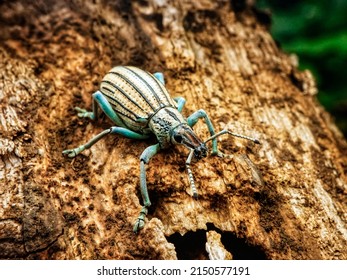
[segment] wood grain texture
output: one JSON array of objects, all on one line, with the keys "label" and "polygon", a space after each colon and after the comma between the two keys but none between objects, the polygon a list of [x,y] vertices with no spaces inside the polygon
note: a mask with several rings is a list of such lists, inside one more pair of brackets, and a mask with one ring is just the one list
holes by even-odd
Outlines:
[{"label": "wood grain texture", "polygon": [[[347,259],[346,203],[347,183],[347,145],[331,118],[317,102],[314,80],[308,71],[298,72],[296,58],[281,51],[269,34],[267,16],[243,1],[157,1],[52,1],[13,1],[0,3],[0,258],[49,259],[173,259],[180,258],[203,259],[210,257],[204,246],[213,238],[205,235],[212,231],[221,236],[219,246],[230,253],[234,259]],[[170,95],[186,97],[187,102],[182,114],[186,116],[201,108],[209,114],[217,130],[225,128],[260,138],[261,146],[225,136],[220,141],[220,150],[230,156],[225,158],[209,157],[192,165],[199,196],[198,200],[192,199],[184,167],[187,151],[178,147],[158,154],[151,161],[147,170],[149,193],[152,203],[145,228],[136,236],[131,230],[141,208],[139,186],[139,156],[146,147],[155,143],[155,139],[136,141],[117,136],[109,136],[73,160],[63,157],[62,150],[83,143],[112,124],[106,120],[95,123],[77,117],[73,107],[91,108],[91,94],[97,90],[103,76],[115,65],[133,65],[151,72],[163,72]],[[245,153],[263,174],[264,186],[255,183],[244,157]],[[209,137],[206,126],[200,121],[195,130],[202,139]]]}]

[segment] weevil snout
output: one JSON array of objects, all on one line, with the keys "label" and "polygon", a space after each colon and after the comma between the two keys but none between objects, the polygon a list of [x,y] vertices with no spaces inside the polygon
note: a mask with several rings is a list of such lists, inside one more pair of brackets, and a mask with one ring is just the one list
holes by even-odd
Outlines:
[{"label": "weevil snout", "polygon": [[208,150],[206,144],[199,139],[195,133],[191,128],[191,127],[186,124],[180,124],[180,125],[173,129],[172,133],[171,140],[173,144],[182,144],[188,148],[189,149],[194,150],[194,157],[198,160],[207,156],[207,152]]},{"label": "weevil snout", "polygon": [[199,160],[207,156],[207,152],[208,150],[206,145],[203,141],[199,146],[194,149],[194,157],[198,160]]}]

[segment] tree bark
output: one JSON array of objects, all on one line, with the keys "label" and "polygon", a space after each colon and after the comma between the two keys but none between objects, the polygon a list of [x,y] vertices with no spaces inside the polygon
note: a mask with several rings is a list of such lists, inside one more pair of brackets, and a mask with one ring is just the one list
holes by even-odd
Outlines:
[{"label": "tree bark", "polygon": [[[186,1],[182,0],[96,1],[37,1],[0,2],[0,127],[0,257],[8,259],[219,259],[347,259],[346,198],[347,145],[328,113],[317,103],[314,80],[308,71],[298,72],[295,57],[282,52],[270,36],[268,28],[269,16],[256,10],[248,1]],[[187,101],[183,114],[187,116],[201,108],[208,113],[217,131],[226,128],[260,138],[261,146],[226,136],[220,138],[219,149],[230,156],[223,158],[211,156],[191,165],[199,194],[197,201],[191,197],[185,164],[188,151],[181,147],[163,150],[150,161],[147,170],[147,182],[152,203],[144,229],[134,235],[132,228],[142,204],[139,188],[139,156],[146,147],[156,142],[155,138],[144,141],[130,140],[120,136],[109,136],[72,160],[62,156],[62,150],[80,145],[112,124],[107,120],[92,122],[77,117],[74,107],[91,108],[91,94],[96,91],[103,76],[115,65],[134,65],[151,72],[164,72],[167,88],[172,96],[183,96]],[[194,129],[203,140],[209,136],[206,126],[201,120]],[[249,158],[260,171],[263,177],[256,179]]]}]

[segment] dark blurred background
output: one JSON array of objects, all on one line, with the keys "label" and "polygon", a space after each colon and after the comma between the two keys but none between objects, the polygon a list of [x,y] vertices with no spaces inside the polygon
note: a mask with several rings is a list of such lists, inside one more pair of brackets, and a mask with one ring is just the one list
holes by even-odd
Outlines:
[{"label": "dark blurred background", "polygon": [[300,69],[309,69],[315,76],[319,92],[318,97],[321,104],[334,116],[336,123],[347,139],[347,73],[346,69],[347,65],[347,0],[308,0],[302,1],[294,0],[290,1],[270,0],[257,0],[257,7],[263,10],[271,11],[272,21],[271,32],[274,38],[287,53],[295,53],[299,57]]}]

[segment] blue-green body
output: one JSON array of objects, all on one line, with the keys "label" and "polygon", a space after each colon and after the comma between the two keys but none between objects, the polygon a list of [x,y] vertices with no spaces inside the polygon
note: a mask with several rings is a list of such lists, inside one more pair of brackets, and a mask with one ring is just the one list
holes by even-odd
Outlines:
[{"label": "blue-green body", "polygon": [[[84,150],[89,148],[107,134],[119,134],[132,139],[147,139],[152,133],[157,137],[158,143],[145,149],[140,158],[140,184],[144,205],[134,226],[134,233],[144,226],[144,222],[148,207],[151,205],[147,190],[145,164],[161,149],[166,149],[175,144],[181,144],[191,150],[186,162],[189,181],[192,189],[193,196],[198,197],[190,166],[192,158],[200,159],[207,156],[206,141],[212,141],[212,154],[218,154],[217,143],[217,137],[226,133],[259,143],[258,140],[224,130],[216,134],[211,121],[204,110],[199,110],[187,118],[182,117],[181,112],[186,101],[182,97],[172,99],[165,87],[164,77],[161,73],[152,74],[135,67],[127,66],[118,66],[113,68],[106,74],[101,83],[100,90],[93,94],[93,112],[89,112],[83,109],[76,108],[79,117],[87,117],[94,120],[98,119],[98,106],[117,125],[100,133],[85,144],[73,149],[62,151],[70,157],[74,157]],[[200,118],[204,118],[210,133],[211,137],[205,141],[201,141],[194,132],[191,127],[195,125]]]}]

